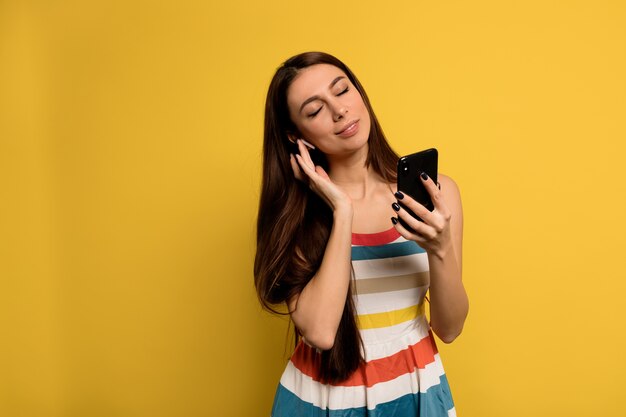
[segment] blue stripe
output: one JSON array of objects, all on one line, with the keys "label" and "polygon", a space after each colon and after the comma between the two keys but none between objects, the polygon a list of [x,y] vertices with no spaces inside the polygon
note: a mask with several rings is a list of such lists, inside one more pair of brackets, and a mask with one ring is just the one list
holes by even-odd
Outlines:
[{"label": "blue stripe", "polygon": [[364,407],[336,410],[322,409],[300,399],[294,394],[279,384],[276,394],[272,411],[272,417],[396,417],[413,417],[417,416],[440,417],[448,417],[448,411],[454,406],[446,376],[442,375],[440,379],[440,384],[429,388],[426,393],[408,394],[386,403],[379,404],[373,409],[368,409]]},{"label": "blue stripe", "polygon": [[426,251],[414,241],[406,241],[404,242],[394,243],[377,246],[352,246],[352,261],[364,260],[379,259],[418,254],[416,253],[423,253]]}]

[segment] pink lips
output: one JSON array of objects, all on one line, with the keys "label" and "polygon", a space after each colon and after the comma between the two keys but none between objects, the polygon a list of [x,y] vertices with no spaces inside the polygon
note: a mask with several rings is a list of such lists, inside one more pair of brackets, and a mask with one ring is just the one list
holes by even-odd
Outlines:
[{"label": "pink lips", "polygon": [[348,138],[354,135],[358,132],[359,128],[359,120],[356,120],[349,123],[344,129],[337,133],[336,134],[341,137],[344,138]]}]

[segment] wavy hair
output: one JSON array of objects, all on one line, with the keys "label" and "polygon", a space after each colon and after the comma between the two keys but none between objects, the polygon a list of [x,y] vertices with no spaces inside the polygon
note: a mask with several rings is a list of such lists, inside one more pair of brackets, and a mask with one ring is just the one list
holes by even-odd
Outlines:
[{"label": "wavy hair", "polygon": [[[254,265],[254,280],[258,298],[265,309],[277,314],[283,314],[276,307],[302,291],[320,267],[334,218],[330,207],[306,185],[295,179],[288,157],[293,148],[287,135],[297,133],[297,128],[290,118],[287,100],[287,90],[302,69],[318,64],[330,64],[342,70],[359,92],[369,113],[371,124],[368,141],[369,149],[365,164],[390,183],[396,181],[396,167],[398,156],[389,146],[363,87],[349,68],[334,56],[321,52],[306,52],[289,58],[277,70],[270,83],[265,105],[262,187],[257,222],[257,247]],[[352,284],[347,295],[343,312],[332,348],[321,353],[320,376],[324,382],[338,382],[346,379],[358,368],[363,359],[360,334],[357,328]],[[320,151],[312,151],[314,162],[328,170],[328,162]],[[300,335],[296,328],[296,338]]]}]

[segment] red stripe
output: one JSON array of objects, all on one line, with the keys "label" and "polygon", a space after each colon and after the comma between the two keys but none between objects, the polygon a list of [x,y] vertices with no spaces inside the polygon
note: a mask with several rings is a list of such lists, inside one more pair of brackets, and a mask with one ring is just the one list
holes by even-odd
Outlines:
[{"label": "red stripe", "polygon": [[[365,386],[370,387],[378,383],[392,380],[404,374],[414,372],[417,368],[424,369],[427,364],[434,362],[434,356],[438,351],[432,333],[429,331],[429,335],[413,345],[391,356],[373,360],[361,365],[347,380],[334,384],[336,386]],[[319,370],[321,356],[317,351],[301,341],[295,350],[291,358],[292,363],[301,372],[320,383]]]},{"label": "red stripe", "polygon": [[372,246],[383,245],[395,241],[400,235],[394,227],[386,231],[376,233],[362,234],[356,233],[352,233],[352,244],[355,245],[368,246]]}]

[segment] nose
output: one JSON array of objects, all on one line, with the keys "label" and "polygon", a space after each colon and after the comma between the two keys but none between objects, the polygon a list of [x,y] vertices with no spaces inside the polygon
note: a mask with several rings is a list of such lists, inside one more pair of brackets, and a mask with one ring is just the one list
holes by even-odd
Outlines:
[{"label": "nose", "polygon": [[340,107],[335,110],[335,111],[333,115],[333,120],[337,122],[345,117],[349,110],[344,107]]},{"label": "nose", "polygon": [[336,102],[332,104],[333,114],[333,120],[336,122],[342,120],[346,115],[348,111],[348,110],[345,104],[340,102]]}]

